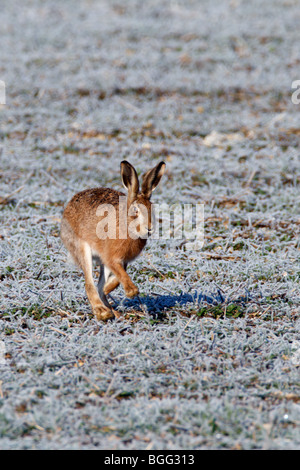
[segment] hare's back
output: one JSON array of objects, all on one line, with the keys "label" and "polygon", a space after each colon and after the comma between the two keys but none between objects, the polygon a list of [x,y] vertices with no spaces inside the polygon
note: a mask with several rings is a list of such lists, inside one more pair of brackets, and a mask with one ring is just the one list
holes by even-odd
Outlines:
[{"label": "hare's back", "polygon": [[75,194],[66,207],[63,214],[63,219],[69,223],[73,229],[75,228],[83,227],[87,228],[95,225],[99,220],[99,216],[97,216],[97,209],[102,204],[111,204],[117,208],[119,201],[119,197],[124,196],[124,194],[118,191],[108,188],[95,188],[93,189],[88,189]]},{"label": "hare's back", "polygon": [[75,194],[68,204],[68,206],[77,211],[88,210],[97,210],[98,206],[102,204],[111,204],[117,206],[119,202],[119,197],[124,196],[124,193],[108,188],[94,188],[92,189],[88,189]]}]

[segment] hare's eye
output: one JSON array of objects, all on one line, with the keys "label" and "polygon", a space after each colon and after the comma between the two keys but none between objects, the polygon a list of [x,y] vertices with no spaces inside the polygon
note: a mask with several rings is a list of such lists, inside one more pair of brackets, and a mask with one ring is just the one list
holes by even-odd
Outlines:
[{"label": "hare's eye", "polygon": [[136,206],[132,206],[131,211],[131,215],[133,216],[137,216],[138,214],[138,207]]}]

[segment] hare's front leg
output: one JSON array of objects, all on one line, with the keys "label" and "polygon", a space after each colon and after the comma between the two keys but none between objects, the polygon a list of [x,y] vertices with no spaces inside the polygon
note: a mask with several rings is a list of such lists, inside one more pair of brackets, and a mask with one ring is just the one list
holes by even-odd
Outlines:
[{"label": "hare's front leg", "polygon": [[[120,282],[116,276],[107,268],[105,266],[105,283],[103,289],[104,294],[107,295],[119,286]],[[126,272],[127,265],[124,261],[123,266]]]},{"label": "hare's front leg", "polygon": [[111,280],[112,281],[108,280],[104,287],[104,291],[106,294],[112,291],[120,282],[123,286],[127,297],[131,298],[139,294],[139,290],[132,281],[126,271],[126,264],[123,266],[122,262],[113,261],[107,264],[107,266],[112,272],[116,277]]}]

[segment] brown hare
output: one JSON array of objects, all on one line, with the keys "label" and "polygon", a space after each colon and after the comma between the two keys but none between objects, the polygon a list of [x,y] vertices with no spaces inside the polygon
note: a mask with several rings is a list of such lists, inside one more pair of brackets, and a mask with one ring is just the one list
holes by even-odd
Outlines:
[{"label": "brown hare", "polygon": [[[86,292],[94,313],[98,321],[121,316],[111,308],[106,296],[121,283],[124,288],[126,296],[131,297],[138,295],[138,289],[132,281],[126,271],[127,264],[134,260],[141,252],[146,245],[147,239],[154,229],[154,223],[150,199],[152,192],[160,182],[165,170],[165,163],[161,162],[143,175],[141,189],[136,171],[128,161],[121,161],[121,179],[128,192],[127,197],[121,192],[107,188],[97,188],[85,190],[74,195],[64,210],[61,225],[61,239],[75,262],[83,271],[85,278],[85,284]],[[97,289],[94,283],[92,272],[92,262],[94,258],[100,265],[100,274]]]}]

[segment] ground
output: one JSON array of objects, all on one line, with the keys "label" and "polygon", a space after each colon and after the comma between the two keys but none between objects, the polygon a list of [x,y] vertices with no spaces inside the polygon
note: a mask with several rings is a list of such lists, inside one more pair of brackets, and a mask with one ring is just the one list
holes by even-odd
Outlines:
[{"label": "ground", "polygon": [[[6,104],[0,105],[0,218],[0,449],[300,449],[299,365],[300,361],[299,231],[300,227],[299,117],[300,105],[293,100],[292,82],[299,79],[299,12],[298,1],[182,1],[158,0],[96,1],[2,1],[0,80],[5,82]],[[176,239],[153,240],[128,270],[141,293],[138,299],[127,300],[121,287],[112,296],[115,306],[123,314],[120,320],[103,324],[94,319],[86,297],[82,274],[69,263],[59,237],[59,225],[64,204],[79,190],[103,185],[121,190],[119,164],[124,158],[134,164],[140,174],[163,159],[168,167],[162,183],[153,195],[153,203],[204,204],[204,244],[200,250],[189,250]]]}]

